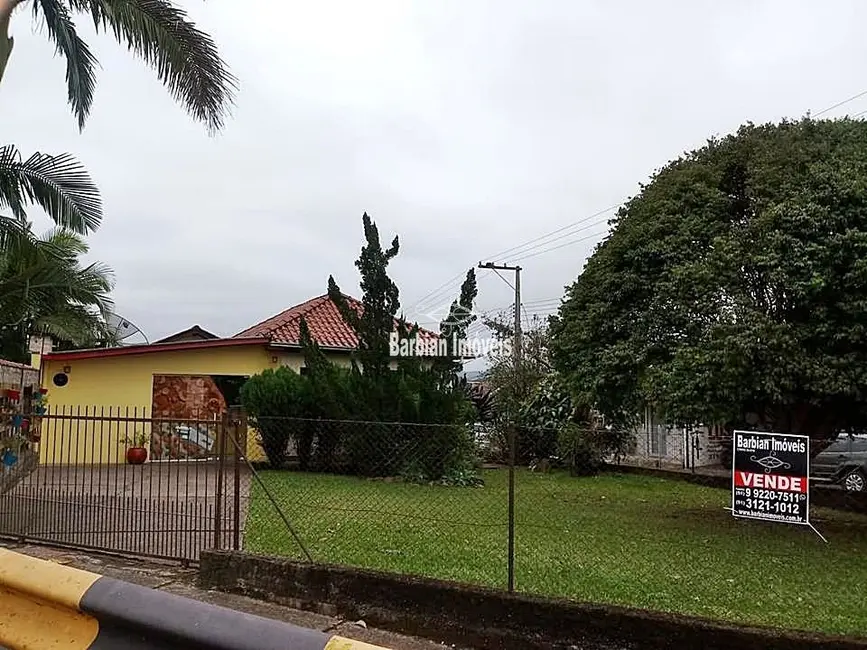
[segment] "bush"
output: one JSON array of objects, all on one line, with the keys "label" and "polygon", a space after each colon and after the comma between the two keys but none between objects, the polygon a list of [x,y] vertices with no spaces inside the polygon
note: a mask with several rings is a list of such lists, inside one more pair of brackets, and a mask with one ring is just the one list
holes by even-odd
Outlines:
[{"label": "bush", "polygon": [[[461,390],[438,387],[435,374],[425,369],[403,367],[375,381],[366,380],[361,374],[353,378],[353,402],[366,409],[357,415],[360,422],[344,440],[353,473],[367,476],[416,476],[422,481],[436,481],[453,471],[468,471],[474,467],[473,443],[466,424],[471,420],[472,406]],[[376,413],[374,417],[368,415],[370,408]]]},{"label": "bush", "polygon": [[466,424],[472,420],[472,406],[461,389],[440,386],[434,373],[418,366],[403,368],[374,380],[358,372],[319,362],[303,377],[289,368],[270,369],[249,379],[241,390],[242,402],[258,435],[271,467],[282,467],[286,461],[289,441],[294,441],[301,470],[347,473],[371,477],[413,475],[425,482],[439,481],[448,475],[461,476],[476,472],[474,447]]},{"label": "bush", "polygon": [[598,432],[594,429],[573,423],[569,423],[561,428],[559,436],[559,448],[563,459],[573,476],[592,476],[598,474],[604,465],[605,445]]},{"label": "bush", "polygon": [[633,438],[628,429],[620,427],[597,426],[573,423],[569,423],[561,428],[558,437],[558,445],[562,460],[569,468],[572,474],[578,476],[596,475],[604,467],[606,457],[613,455],[615,459],[624,453]]},{"label": "bush", "polygon": [[257,430],[260,442],[270,465],[276,468],[283,466],[287,459],[287,451],[290,440],[294,440],[302,466],[309,462],[312,439],[312,432],[307,427],[299,427],[297,420],[291,420],[287,418],[302,418],[306,415],[307,395],[304,379],[288,366],[275,369],[268,369],[248,379],[242,387],[240,392],[242,404],[247,412],[250,424]]}]

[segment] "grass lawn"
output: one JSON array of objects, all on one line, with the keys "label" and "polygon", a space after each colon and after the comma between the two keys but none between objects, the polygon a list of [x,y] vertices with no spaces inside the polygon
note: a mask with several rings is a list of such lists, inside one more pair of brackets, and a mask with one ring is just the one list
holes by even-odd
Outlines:
[{"label": "grass lawn", "polygon": [[[630,475],[577,479],[561,474],[535,474],[521,471],[516,480],[516,583],[518,590],[591,602],[618,604],[745,623],[867,636],[867,517],[830,510],[813,510],[812,519],[829,541],[826,545],[810,529],[782,524],[735,520],[727,511],[729,492],[672,480]],[[487,471],[483,488],[434,487],[292,472],[262,472],[262,477],[316,561],[422,575],[505,588],[507,569],[507,471]],[[247,523],[246,548],[254,552],[302,557],[299,548],[259,485],[254,484]]]}]

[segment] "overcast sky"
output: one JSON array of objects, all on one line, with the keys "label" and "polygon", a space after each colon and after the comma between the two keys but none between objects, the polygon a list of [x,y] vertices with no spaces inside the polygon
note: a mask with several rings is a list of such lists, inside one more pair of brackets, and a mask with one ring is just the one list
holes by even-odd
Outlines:
[{"label": "overcast sky", "polygon": [[[213,0],[184,2],[199,25],[214,36],[242,86],[234,115],[221,135],[212,138],[175,103],[147,67],[106,36],[95,37],[84,28],[102,65],[94,111],[82,134],[66,104],[64,65],[25,11],[13,17],[16,46],[1,88],[4,142],[16,143],[23,151],[72,152],[88,167],[104,194],[105,222],[91,239],[93,256],[116,269],[116,310],[140,326],[152,340],[195,324],[225,336],[324,291],[330,273],[347,293],[359,294],[354,263],[362,243],[361,214],[369,211],[387,242],[398,233],[402,252],[391,267],[406,311],[421,320],[455,297],[459,281],[447,282],[479,261],[587,217],[634,194],[655,168],[714,134],[725,134],[747,120],[759,122],[816,112],[867,88],[866,3],[856,1],[712,1],[418,0],[322,2]],[[498,259],[505,262],[543,251],[521,261],[527,310],[548,313],[590,253],[605,224],[592,219]],[[509,304],[511,288],[491,274],[480,280],[480,309]],[[867,110],[867,96],[827,114],[835,116]],[[50,223],[34,213],[41,230]]]}]

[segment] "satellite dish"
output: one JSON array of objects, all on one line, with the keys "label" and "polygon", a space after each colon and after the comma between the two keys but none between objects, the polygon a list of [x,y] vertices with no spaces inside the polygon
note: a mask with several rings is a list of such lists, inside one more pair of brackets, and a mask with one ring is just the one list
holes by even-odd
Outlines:
[{"label": "satellite dish", "polygon": [[106,317],[106,324],[109,331],[113,334],[116,341],[123,345],[131,345],[140,344],[141,342],[129,340],[140,337],[145,344],[150,344],[144,332],[130,321],[117,314],[111,313]]}]

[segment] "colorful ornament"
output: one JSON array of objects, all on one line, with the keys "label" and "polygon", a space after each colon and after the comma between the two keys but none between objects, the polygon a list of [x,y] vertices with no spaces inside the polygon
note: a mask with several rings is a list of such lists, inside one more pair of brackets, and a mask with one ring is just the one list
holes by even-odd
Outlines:
[{"label": "colorful ornament", "polygon": [[8,467],[12,467],[18,462],[18,458],[12,449],[6,449],[3,454],[0,460],[4,466]]}]

